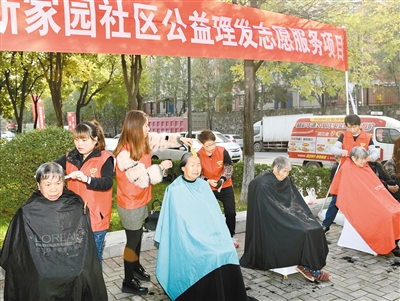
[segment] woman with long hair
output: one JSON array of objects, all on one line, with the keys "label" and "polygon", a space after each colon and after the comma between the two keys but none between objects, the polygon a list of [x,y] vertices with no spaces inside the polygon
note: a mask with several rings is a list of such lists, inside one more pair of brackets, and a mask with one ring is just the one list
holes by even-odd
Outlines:
[{"label": "woman with long hair", "polygon": [[151,199],[152,195],[152,185],[162,182],[164,170],[172,167],[172,162],[166,159],[159,164],[151,164],[151,157],[150,153],[152,149],[164,147],[178,147],[183,143],[191,145],[193,140],[186,138],[181,138],[179,134],[165,134],[149,133],[148,117],[144,112],[137,110],[132,110],[126,115],[120,137],[114,152],[117,162],[116,168],[117,190],[117,208],[122,224],[125,229],[127,241],[124,251],[124,278],[122,286],[122,292],[140,295],[148,294],[148,288],[142,287],[139,280],[150,281],[150,276],[140,263],[140,253],[143,228],[143,222],[146,218],[148,214],[147,205]]}]

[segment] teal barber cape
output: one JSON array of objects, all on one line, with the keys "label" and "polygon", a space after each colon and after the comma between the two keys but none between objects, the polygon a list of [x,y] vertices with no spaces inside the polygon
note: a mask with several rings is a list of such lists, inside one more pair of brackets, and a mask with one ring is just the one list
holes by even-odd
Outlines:
[{"label": "teal barber cape", "polygon": [[239,265],[237,253],[217,200],[208,184],[203,179],[197,179],[193,182],[186,181],[181,175],[172,184],[167,187],[164,197],[161,211],[156,230],[154,240],[159,243],[159,248],[156,269],[156,274],[158,281],[170,298],[174,300],[203,277],[222,266],[229,264]]}]

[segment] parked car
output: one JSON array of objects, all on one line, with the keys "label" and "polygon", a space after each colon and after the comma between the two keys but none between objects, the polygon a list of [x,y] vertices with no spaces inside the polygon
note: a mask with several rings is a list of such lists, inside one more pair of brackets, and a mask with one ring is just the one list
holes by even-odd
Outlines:
[{"label": "parked car", "polygon": [[117,146],[120,135],[120,133],[112,138],[105,138],[105,150],[110,151],[108,152],[113,152],[116,147]]},{"label": "parked car", "polygon": [[222,134],[226,137],[232,142],[238,144],[242,149],[243,147],[243,139],[240,135],[234,134]]},{"label": "parked car", "polygon": [[[182,157],[186,152],[190,152],[190,148],[188,145],[184,144],[177,148],[169,148],[156,150],[151,152],[152,159],[171,160],[173,160],[180,161]],[[193,147],[196,152],[201,148],[201,145],[199,141],[195,140],[193,140]]]},{"label": "parked car", "polygon": [[[243,159],[242,158],[242,151],[241,147],[237,144],[232,142],[222,134],[220,132],[214,131],[213,132],[216,137],[216,141],[217,145],[224,147],[228,152],[233,162],[238,162]],[[191,138],[195,141],[201,145],[197,138],[197,136],[202,132],[200,131],[193,131],[192,134]],[[189,133],[185,132],[181,132],[182,137],[187,137]],[[195,145],[195,150],[198,151],[198,150]]]},{"label": "parked car", "polygon": [[[151,152],[151,155],[152,159],[169,160],[177,160],[177,161],[181,160],[182,155],[185,153],[190,151],[189,147],[186,145],[182,145],[179,147],[175,148],[159,149]],[[120,134],[119,134],[112,138],[105,138],[106,145],[105,148],[107,151],[111,152],[116,148]],[[195,151],[197,151],[201,148],[201,144],[197,141],[194,141],[193,144]]]}]

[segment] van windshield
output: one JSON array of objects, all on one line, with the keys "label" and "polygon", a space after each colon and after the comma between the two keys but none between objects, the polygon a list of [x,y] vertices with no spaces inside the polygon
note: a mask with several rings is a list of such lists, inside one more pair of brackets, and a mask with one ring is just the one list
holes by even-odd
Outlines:
[{"label": "van windshield", "polygon": [[254,132],[254,136],[258,135],[260,132],[260,127],[259,126],[255,126],[254,128],[253,126]]}]

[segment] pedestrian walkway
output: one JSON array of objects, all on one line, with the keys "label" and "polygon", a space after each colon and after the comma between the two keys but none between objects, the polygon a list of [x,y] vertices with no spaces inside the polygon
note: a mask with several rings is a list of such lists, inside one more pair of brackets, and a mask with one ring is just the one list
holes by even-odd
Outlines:
[{"label": "pedestrian walkway", "polygon": [[[337,246],[337,242],[342,230],[341,226],[333,224],[327,235],[330,250],[327,260],[327,264],[324,269],[332,275],[332,282],[319,282],[311,283],[298,273],[290,274],[286,280],[282,275],[268,271],[259,271],[242,268],[243,275],[248,294],[260,300],[358,300],[366,301],[395,300],[400,300],[400,258],[389,256],[376,256],[350,249]],[[121,288],[124,273],[123,268],[123,260],[121,256],[117,256],[103,260],[103,272],[108,292],[109,300],[128,301],[139,301],[143,300],[160,301],[170,300],[164,293],[155,276],[157,252],[155,248],[141,253],[141,263],[151,275],[151,281],[141,283],[149,289],[149,294],[142,296],[138,296],[122,293]],[[245,232],[235,235],[240,245],[237,251],[240,258],[244,250]],[[0,281],[0,301],[4,301],[3,294],[4,281]],[[290,254],[282,254],[282,256],[290,256]]]},{"label": "pedestrian walkway", "polygon": [[[376,256],[337,246],[337,241],[343,227],[333,224],[327,236],[330,250],[327,260],[327,265],[324,270],[328,271],[333,277],[332,281],[327,283],[311,283],[298,273],[290,275],[285,280],[282,275],[268,271],[258,271],[242,268],[245,284],[248,289],[248,295],[261,300],[363,300],[400,300],[400,258],[385,256]],[[122,293],[121,289],[123,274],[123,261],[121,257],[115,257],[104,260],[103,269],[110,300],[126,301],[131,300],[150,300],[154,301],[165,300],[170,300],[164,293],[157,281],[155,275],[155,270],[157,254],[157,250],[150,250],[142,253],[141,263],[151,275],[151,282],[142,282],[143,286],[149,287],[149,294],[145,296],[136,296]],[[245,233],[241,233],[235,236],[241,246],[237,250],[239,259],[244,251]],[[291,254],[281,254],[286,257]]]}]

